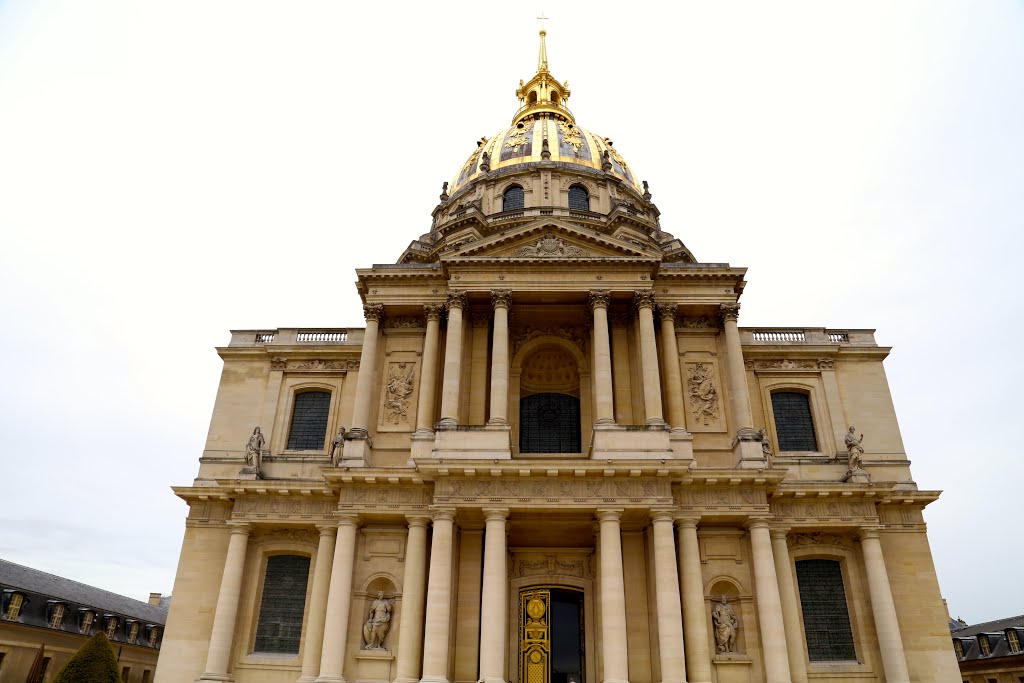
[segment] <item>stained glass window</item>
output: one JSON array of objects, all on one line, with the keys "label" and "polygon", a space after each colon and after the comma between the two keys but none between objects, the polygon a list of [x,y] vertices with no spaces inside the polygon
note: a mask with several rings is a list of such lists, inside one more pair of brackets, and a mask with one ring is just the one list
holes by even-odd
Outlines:
[{"label": "stained glass window", "polygon": [[307,391],[296,395],[294,404],[287,448],[291,450],[323,450],[325,446],[325,440],[329,409],[331,398],[331,393],[322,391]]},{"label": "stained glass window", "polygon": [[577,453],[581,452],[579,399],[570,395],[554,393],[538,393],[522,398],[520,402],[520,453]]},{"label": "stained glass window", "polygon": [[276,555],[268,558],[254,648],[255,653],[298,654],[310,560],[306,556]]},{"label": "stained glass window", "polygon": [[568,196],[570,209],[585,210],[589,211],[589,195],[587,191],[584,187],[578,185],[574,185],[569,188],[569,192]]},{"label": "stained glass window", "polygon": [[519,186],[512,186],[504,191],[502,209],[503,211],[523,209],[525,204],[525,196],[523,188]]},{"label": "stained glass window", "polygon": [[818,451],[808,395],[803,393],[779,391],[771,394],[772,404],[778,442],[778,448],[779,452],[792,451]]},{"label": "stained glass window", "polygon": [[796,568],[808,653],[810,661],[855,661],[856,657],[840,562],[831,560],[814,559],[796,561]]}]

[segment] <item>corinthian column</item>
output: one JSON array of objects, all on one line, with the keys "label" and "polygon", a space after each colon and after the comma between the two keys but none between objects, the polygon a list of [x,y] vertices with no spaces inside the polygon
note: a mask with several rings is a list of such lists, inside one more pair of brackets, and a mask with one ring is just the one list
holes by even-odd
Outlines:
[{"label": "corinthian column", "polygon": [[511,290],[493,290],[491,293],[494,310],[490,402],[490,418],[487,424],[508,425],[508,403],[509,357],[508,311],[510,304]]},{"label": "corinthian column", "polygon": [[428,581],[428,594],[425,618],[425,635],[423,641],[423,652],[422,683],[448,683],[449,642],[451,609],[453,532],[455,509],[442,509],[435,512],[434,517]]},{"label": "corinthian column", "polygon": [[408,533],[403,584],[402,606],[397,654],[395,683],[414,683],[419,680],[422,651],[426,572],[426,528],[430,518],[411,516],[408,519]]},{"label": "corinthian column", "polygon": [[756,603],[766,678],[764,683],[791,683],[789,663],[778,582],[772,551],[768,521],[761,519],[752,519],[748,524],[751,543],[756,595]]},{"label": "corinthian column", "polygon": [[664,305],[660,307],[661,321],[661,335],[663,359],[663,368],[668,406],[668,419],[671,426],[674,430],[686,430],[682,380],[680,369],[678,347],[675,329],[675,317],[676,311],[674,305]]},{"label": "corinthian column", "polygon": [[670,511],[656,511],[651,514],[654,540],[655,588],[657,607],[658,633],[662,683],[686,683],[685,669],[684,640],[680,607],[680,597],[673,529],[673,517]]},{"label": "corinthian column", "polygon": [[661,387],[659,371],[653,318],[654,298],[654,292],[650,290],[635,291],[634,300],[638,310],[644,400],[646,416],[645,425],[664,425],[661,395]]},{"label": "corinthian column", "polygon": [[358,516],[346,515],[338,520],[338,529],[327,601],[322,652],[319,675],[316,679],[316,683],[346,683],[342,673],[347,646],[352,590],[352,582],[356,534],[360,521]]},{"label": "corinthian column", "polygon": [[451,291],[448,295],[447,305],[448,311],[448,323],[446,335],[444,370],[442,385],[441,418],[438,426],[451,427],[458,426],[460,394],[460,385],[462,370],[463,312],[466,305],[466,296],[464,291]]},{"label": "corinthian column", "polygon": [[337,527],[333,525],[318,525],[319,541],[313,575],[313,585],[310,598],[308,618],[303,650],[302,671],[297,683],[312,683],[318,675],[322,652],[323,637],[326,615],[326,604],[329,590]]},{"label": "corinthian column", "polygon": [[249,523],[228,523],[232,526],[210,637],[206,667],[199,681],[228,681],[233,679],[227,673],[233,639],[250,528]]},{"label": "corinthian column", "polygon": [[872,608],[885,677],[886,683],[909,683],[909,675],[894,603],[888,578],[877,528],[865,527],[860,530],[861,549],[865,565]]},{"label": "corinthian column", "polygon": [[379,324],[383,314],[383,304],[371,303],[363,306],[366,324],[360,361],[352,419],[352,426],[348,433],[349,439],[366,439],[368,435],[369,419],[371,406],[375,404],[373,393],[376,376]]},{"label": "corinthian column", "polygon": [[484,509],[486,521],[480,629],[480,645],[479,678],[484,683],[505,683],[506,616],[507,604],[506,519],[509,511],[503,509]]},{"label": "corinthian column", "polygon": [[732,415],[737,430],[753,430],[745,368],[743,359],[741,342],[738,330],[738,317],[740,306],[737,302],[733,304],[722,304],[720,308],[722,316],[726,346],[726,356],[731,403]]},{"label": "corinthian column", "polygon": [[612,372],[607,311],[610,298],[609,290],[590,290],[590,302],[593,312],[594,335],[595,393],[596,401],[595,424],[614,424]]},{"label": "corinthian column", "polygon": [[430,304],[422,306],[426,319],[426,329],[423,353],[423,361],[418,397],[416,431],[416,436],[428,436],[433,433],[436,387],[438,364],[439,322],[443,306]]},{"label": "corinthian column", "polygon": [[628,683],[628,660],[625,599],[620,526],[621,510],[598,510],[597,515],[600,525],[600,598],[602,643],[604,658],[604,683]]}]

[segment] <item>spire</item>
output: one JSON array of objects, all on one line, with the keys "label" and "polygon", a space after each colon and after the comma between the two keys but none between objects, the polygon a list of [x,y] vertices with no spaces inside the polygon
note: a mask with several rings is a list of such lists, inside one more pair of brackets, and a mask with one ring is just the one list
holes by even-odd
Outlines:
[{"label": "spire", "polygon": [[544,22],[547,18],[542,12],[541,16],[537,17],[541,22],[541,27],[539,32],[540,38],[538,61],[538,73],[548,71],[548,62],[546,46],[546,31]]}]

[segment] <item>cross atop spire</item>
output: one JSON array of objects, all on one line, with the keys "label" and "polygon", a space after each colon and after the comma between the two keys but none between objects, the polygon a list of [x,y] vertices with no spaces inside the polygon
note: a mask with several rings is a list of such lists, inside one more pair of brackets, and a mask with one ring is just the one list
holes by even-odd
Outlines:
[{"label": "cross atop spire", "polygon": [[536,18],[541,21],[541,27],[539,32],[540,38],[540,43],[538,61],[538,72],[548,72],[548,62],[546,46],[546,34],[545,21],[549,19],[542,11],[540,16]]}]

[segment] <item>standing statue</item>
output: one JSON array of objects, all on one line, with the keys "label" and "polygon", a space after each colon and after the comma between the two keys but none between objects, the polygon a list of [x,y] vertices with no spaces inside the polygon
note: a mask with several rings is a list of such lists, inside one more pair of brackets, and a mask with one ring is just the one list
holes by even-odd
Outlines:
[{"label": "standing statue", "polygon": [[256,426],[246,445],[245,456],[247,466],[253,468],[258,472],[261,466],[262,451],[265,443],[264,437],[259,426]]},{"label": "standing statue", "polygon": [[332,443],[332,464],[336,466],[340,462],[343,453],[345,436],[345,428],[340,426],[337,433],[334,437]]},{"label": "standing statue", "polygon": [[376,599],[371,604],[368,617],[363,627],[363,637],[365,644],[364,649],[383,649],[383,642],[389,630],[393,607],[394,599],[385,599],[383,591],[379,591]]},{"label": "standing statue", "polygon": [[865,452],[861,445],[864,436],[862,433],[859,438],[855,435],[855,426],[850,426],[845,438],[845,444],[848,450],[849,460],[849,468],[851,473],[856,473],[861,471],[862,457]]},{"label": "standing statue", "polygon": [[712,616],[716,646],[716,653],[732,653],[736,651],[736,639],[738,631],[739,622],[733,608],[728,602],[726,596],[722,595],[719,601],[712,610]]},{"label": "standing statue", "polygon": [[768,469],[772,468],[773,460],[774,456],[769,438],[768,439],[766,428],[762,427],[758,431],[761,438],[761,446],[764,459]]}]

